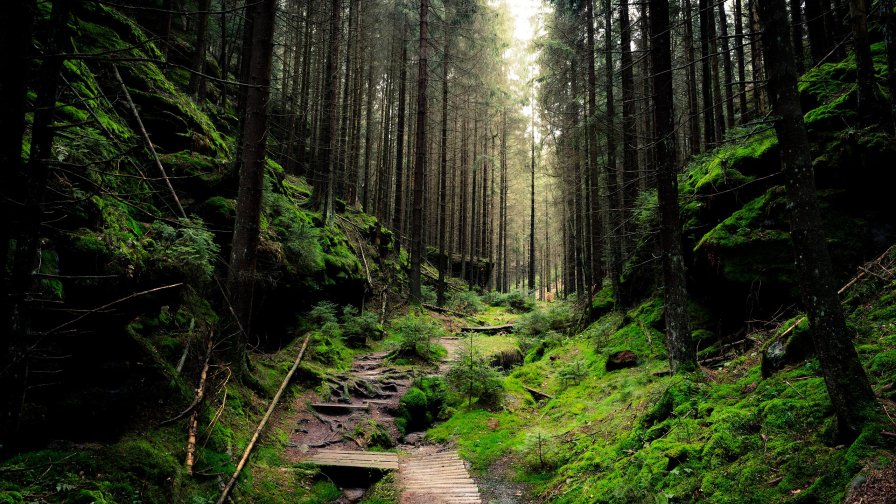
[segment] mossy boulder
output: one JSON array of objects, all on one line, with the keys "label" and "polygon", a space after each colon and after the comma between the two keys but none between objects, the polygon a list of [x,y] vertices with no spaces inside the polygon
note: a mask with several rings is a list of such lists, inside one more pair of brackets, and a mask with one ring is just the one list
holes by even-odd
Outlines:
[{"label": "mossy boulder", "polygon": [[[763,346],[761,356],[761,368],[762,376],[766,378],[788,365],[803,361],[815,353],[808,322],[801,316],[783,324],[781,334],[775,336]],[[788,333],[783,335],[790,327],[794,328]]]}]

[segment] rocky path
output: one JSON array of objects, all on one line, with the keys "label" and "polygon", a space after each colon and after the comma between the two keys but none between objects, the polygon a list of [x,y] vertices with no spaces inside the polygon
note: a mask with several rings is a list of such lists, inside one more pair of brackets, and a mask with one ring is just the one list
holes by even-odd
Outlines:
[{"label": "rocky path", "polygon": [[[327,378],[323,385],[329,396],[323,401],[318,393],[311,391],[297,398],[293,409],[299,413],[291,420],[294,425],[286,455],[288,460],[313,462],[323,466],[338,468],[397,470],[397,483],[401,489],[401,504],[466,504],[483,502],[479,491],[466,466],[455,451],[446,451],[440,446],[407,444],[398,446],[400,455],[388,452],[374,452],[370,448],[388,448],[389,441],[402,438],[394,422],[402,395],[410,388],[413,379],[412,372],[391,367],[385,362],[386,352],[378,352],[356,357],[350,370]],[[462,341],[456,337],[445,337],[439,341],[449,352],[436,372],[443,375],[462,350]],[[419,443],[422,436],[418,433],[405,437],[406,442]],[[361,495],[363,489],[346,489],[346,495]],[[340,502],[354,502],[347,498]]]}]

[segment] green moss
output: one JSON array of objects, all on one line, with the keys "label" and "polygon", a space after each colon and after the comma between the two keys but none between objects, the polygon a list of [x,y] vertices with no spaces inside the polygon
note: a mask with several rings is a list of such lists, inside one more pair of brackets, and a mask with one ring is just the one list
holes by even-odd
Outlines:
[{"label": "green moss", "polygon": [[[753,245],[758,242],[789,242],[789,233],[782,228],[786,223],[782,221],[781,216],[786,205],[785,193],[783,186],[775,186],[759,197],[749,202],[718,225],[704,236],[694,248],[695,252],[703,247],[732,248],[749,245]],[[769,222],[773,223],[770,228]]]},{"label": "green moss", "polygon": [[691,164],[682,176],[680,194],[685,195],[706,195],[741,186],[754,180],[755,176],[748,172],[752,170],[750,163],[766,160],[777,146],[777,139],[773,131],[766,131],[750,137],[747,141],[732,143],[712,151],[696,159]]},{"label": "green moss", "polygon": [[492,413],[480,410],[475,410],[457,414],[447,421],[427,431],[427,439],[433,442],[440,443],[455,441],[462,456],[471,462],[475,470],[484,470],[494,461],[522,442],[518,429],[520,423],[518,418],[508,413]]}]

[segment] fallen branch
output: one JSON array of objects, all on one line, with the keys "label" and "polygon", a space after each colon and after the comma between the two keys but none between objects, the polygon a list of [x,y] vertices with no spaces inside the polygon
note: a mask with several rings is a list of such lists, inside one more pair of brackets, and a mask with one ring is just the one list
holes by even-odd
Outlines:
[{"label": "fallen branch", "polygon": [[[860,272],[855,276],[836,293],[841,295],[867,274],[867,267],[864,266],[860,268]],[[806,317],[802,317],[786,329],[778,338],[783,338],[796,329],[797,326],[807,319]],[[891,252],[895,246],[889,248],[876,259],[868,264],[880,264]]]},{"label": "fallen branch", "polygon": [[460,330],[462,332],[467,332],[490,333],[495,333],[503,331],[512,330],[514,326],[513,324],[503,324],[505,325],[491,326],[462,327]]},{"label": "fallen branch", "polygon": [[179,374],[182,370],[189,352],[190,346],[189,340],[186,344],[184,350],[180,358],[176,367],[176,370]]},{"label": "fallen branch", "polygon": [[152,293],[167,289],[178,287],[183,285],[183,283],[176,283],[134,293],[106,304],[96,308],[89,310],[80,316],[72,320],[63,323],[45,332],[44,334],[52,334],[81,320],[94,313],[102,311],[110,307],[133,298]]},{"label": "fallen branch", "polygon": [[305,338],[298,355],[271,402],[264,416],[256,429],[239,462],[232,476],[224,488],[221,495],[217,501],[217,504],[223,504],[226,500],[247,461],[249,456],[266,424],[277,405],[282,394],[298,367],[304,354],[311,336],[310,332]]},{"label": "fallen branch", "polygon": [[211,353],[213,346],[213,331],[209,336],[208,347],[200,377],[199,385],[196,390],[196,396],[194,400],[195,408],[194,406],[189,425],[187,451],[185,463],[187,474],[192,476],[195,457],[196,440],[198,428],[198,406],[204,398]]},{"label": "fallen branch", "polygon": [[162,164],[160,159],[148,134],[144,126],[136,107],[124,82],[120,75],[116,65],[112,64],[114,73],[118,81],[132,113],[138,125],[140,131],[153,157],[154,161],[174,200],[181,216],[186,218],[187,216]]}]

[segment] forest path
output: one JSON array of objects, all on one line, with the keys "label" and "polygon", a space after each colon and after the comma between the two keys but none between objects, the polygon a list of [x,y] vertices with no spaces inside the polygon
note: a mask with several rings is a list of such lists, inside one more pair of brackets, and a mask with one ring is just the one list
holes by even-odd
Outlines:
[{"label": "forest path", "polygon": [[397,481],[402,491],[400,504],[469,504],[482,502],[478,487],[469,474],[465,463],[454,450],[440,451],[438,447],[427,446],[417,450],[400,460]]},{"label": "forest path", "polygon": [[[397,446],[399,453],[368,451],[378,443],[376,436],[386,434],[392,439],[400,439],[400,433],[394,423],[400,400],[421,370],[399,369],[388,364],[385,359],[389,352],[379,351],[355,357],[350,370],[328,376],[321,387],[329,393],[325,401],[316,391],[310,390],[294,399],[293,409],[296,413],[286,420],[290,425],[291,432],[285,458],[292,462],[305,461],[332,468],[397,470],[397,483],[401,492],[400,503],[405,504],[462,504],[482,502],[477,486],[456,451],[446,451],[444,446],[421,444],[423,433],[411,433],[405,437],[406,444]],[[435,369],[430,369],[429,373],[444,375],[462,351],[462,340],[452,334],[437,341],[447,349],[447,354]],[[354,502],[364,491],[360,488],[345,488],[341,502]]]}]

